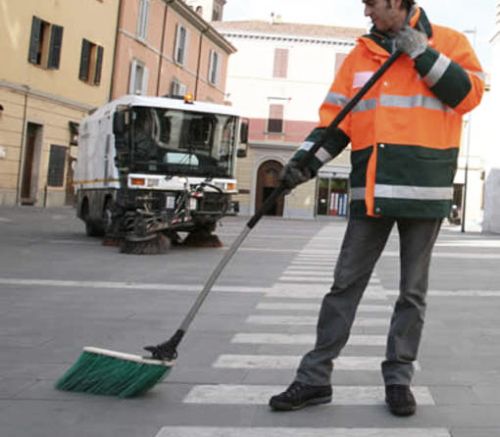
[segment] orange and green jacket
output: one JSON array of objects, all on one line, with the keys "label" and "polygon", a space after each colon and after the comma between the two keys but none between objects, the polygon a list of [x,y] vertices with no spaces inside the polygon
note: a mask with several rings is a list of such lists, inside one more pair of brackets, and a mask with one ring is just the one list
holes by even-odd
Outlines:
[{"label": "orange and green jacket", "polygon": [[[425,52],[414,60],[403,54],[362,99],[340,125],[336,132],[307,164],[314,174],[324,164],[339,154],[348,144],[352,144],[350,181],[351,189],[351,216],[430,218],[446,217],[450,212],[462,125],[462,116],[480,103],[484,89],[484,78],[480,64],[466,36],[448,28],[430,24],[423,9],[417,9],[410,22],[412,26],[428,34],[429,44]],[[375,30],[360,38],[355,47],[345,59],[320,109],[320,122],[291,159],[300,159],[311,147],[345,104],[349,101],[391,54],[394,42]]]}]

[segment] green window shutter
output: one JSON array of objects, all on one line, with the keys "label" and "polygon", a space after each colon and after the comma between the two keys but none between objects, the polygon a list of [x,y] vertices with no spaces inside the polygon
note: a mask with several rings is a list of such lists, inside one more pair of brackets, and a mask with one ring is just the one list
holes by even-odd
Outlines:
[{"label": "green window shutter", "polygon": [[62,26],[53,25],[51,29],[51,34],[49,55],[48,60],[48,69],[58,69],[60,62],[60,56],[62,44],[63,30]]},{"label": "green window shutter", "polygon": [[39,56],[39,52],[41,41],[40,39],[42,26],[42,20],[35,16],[33,16],[32,23],[28,60],[30,63],[38,65],[40,62]]},{"label": "green window shutter", "polygon": [[90,53],[91,55],[91,43],[87,40],[83,38],[82,43],[81,57],[80,62],[79,79],[83,81],[88,81],[89,77]]},{"label": "green window shutter", "polygon": [[101,81],[101,76],[103,60],[103,56],[104,48],[101,46],[97,46],[97,54],[95,71],[94,82],[95,85],[99,85]]}]

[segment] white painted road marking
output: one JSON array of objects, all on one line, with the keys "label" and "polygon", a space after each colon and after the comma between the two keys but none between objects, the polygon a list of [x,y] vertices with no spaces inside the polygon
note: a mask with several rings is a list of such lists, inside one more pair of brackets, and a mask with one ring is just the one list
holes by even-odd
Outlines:
[{"label": "white painted road marking", "polygon": [[[301,356],[279,355],[248,355],[222,354],[217,359],[212,366],[216,368],[245,369],[293,369],[297,368],[302,357]],[[334,360],[334,366],[335,370],[342,370],[353,371],[357,370],[368,371],[380,371],[381,362],[385,359],[383,357],[365,356],[342,356]],[[418,363],[414,363],[415,369],[420,370]]]},{"label": "white painted road marking", "polygon": [[[270,397],[285,390],[287,386],[249,385],[232,385],[218,384],[216,385],[197,385],[192,388],[183,401],[184,403],[205,404],[239,404],[266,405]],[[385,390],[384,386],[333,386],[333,397],[331,405],[381,405],[385,403]],[[414,394],[418,405],[436,405],[428,388],[424,387],[411,387]]]},{"label": "white painted road marking", "polygon": [[333,428],[335,427],[321,428],[289,427],[249,427],[163,427],[155,437],[270,437],[451,437],[449,431],[443,428],[411,428],[407,427],[401,428]]},{"label": "white painted road marking", "polygon": [[[42,279],[0,278],[0,284],[7,285],[39,286],[52,287],[85,288],[124,289],[155,290],[178,291],[195,291],[199,292],[202,288],[204,284],[175,284],[153,283],[126,282],[108,281],[87,281]],[[222,286],[214,286],[212,290],[220,292],[253,293],[264,293],[272,289],[261,287]]]},{"label": "white painted road marking", "polygon": [[[328,293],[329,287],[319,284],[298,284],[294,283],[286,284],[282,283],[279,287],[275,286],[271,289],[267,289],[265,296],[268,298],[282,298],[305,299],[321,299]],[[386,292],[381,289],[374,288],[365,290],[363,296],[364,300],[370,299],[375,300],[387,300]],[[290,284],[290,288],[286,286]]]},{"label": "white painted road marking", "polygon": [[[315,316],[278,316],[270,315],[272,316],[260,315],[251,315],[246,318],[246,323],[262,325],[279,325],[310,326],[308,325],[316,326],[318,318]],[[389,326],[389,318],[367,318],[357,317],[354,322],[354,327],[385,327]]]},{"label": "white painted road marking", "polygon": [[[320,303],[301,303],[279,302],[260,302],[255,309],[260,310],[267,310],[286,311],[290,310],[295,311],[318,311],[320,308]],[[392,311],[392,307],[388,305],[360,304],[358,307],[358,312],[382,312],[384,313]]]},{"label": "white painted road marking", "polygon": [[[316,337],[314,334],[285,334],[263,333],[239,333],[234,335],[231,341],[232,343],[251,344],[297,345],[313,345],[315,341]],[[385,346],[386,341],[386,337],[381,335],[351,335],[349,338],[348,345],[355,346]]]}]

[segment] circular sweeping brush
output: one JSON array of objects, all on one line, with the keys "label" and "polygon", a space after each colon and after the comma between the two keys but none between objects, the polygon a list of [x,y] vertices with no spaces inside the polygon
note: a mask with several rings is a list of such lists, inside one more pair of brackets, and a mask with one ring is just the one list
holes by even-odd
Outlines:
[{"label": "circular sweeping brush", "polygon": [[169,238],[159,232],[147,237],[126,236],[121,242],[120,247],[120,251],[121,253],[137,255],[156,255],[166,253],[169,249],[171,245]]}]

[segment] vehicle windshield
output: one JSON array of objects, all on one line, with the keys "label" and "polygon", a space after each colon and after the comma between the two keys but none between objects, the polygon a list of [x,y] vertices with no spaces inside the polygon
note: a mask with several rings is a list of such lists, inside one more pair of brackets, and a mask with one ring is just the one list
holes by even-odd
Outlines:
[{"label": "vehicle windshield", "polygon": [[179,110],[159,108],[135,107],[132,111],[132,120],[133,126],[131,140],[131,156],[130,169],[134,171],[163,173],[181,175],[190,175],[206,177],[234,177],[234,159],[237,118],[229,115],[194,112],[188,112]]}]

